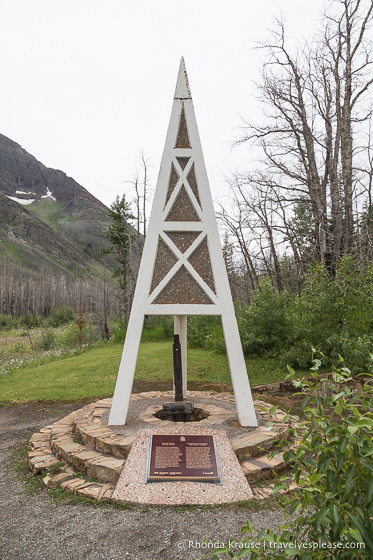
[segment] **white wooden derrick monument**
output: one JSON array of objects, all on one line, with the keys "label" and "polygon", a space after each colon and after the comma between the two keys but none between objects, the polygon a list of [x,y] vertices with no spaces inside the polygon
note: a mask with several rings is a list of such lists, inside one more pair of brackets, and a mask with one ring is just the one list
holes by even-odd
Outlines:
[{"label": "white wooden derrick monument", "polygon": [[187,396],[187,315],[221,315],[239,422],[243,426],[257,427],[257,422],[224,261],[194,111],[184,60],[181,60],[171,116],[167,135],[146,238],[130,317],[108,425],[125,425],[135,372],[144,319],[144,315],[175,315],[175,334],[179,334],[182,348],[183,398]]}]

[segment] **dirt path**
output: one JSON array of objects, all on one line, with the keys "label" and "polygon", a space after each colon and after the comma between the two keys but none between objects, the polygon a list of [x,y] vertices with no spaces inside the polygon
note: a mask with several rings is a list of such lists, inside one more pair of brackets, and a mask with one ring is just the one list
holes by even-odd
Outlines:
[{"label": "dirt path", "polygon": [[61,418],[74,410],[82,407],[84,403],[43,405],[39,403],[18,405],[0,408],[0,560],[117,560],[121,559],[138,560],[180,560],[199,559],[206,552],[196,547],[205,539],[222,542],[240,538],[240,529],[249,517],[259,530],[266,527],[275,529],[282,521],[280,512],[266,510],[256,513],[239,510],[216,509],[211,511],[191,510],[179,512],[168,508],[149,508],[146,512],[139,508],[132,510],[118,510],[111,507],[76,505],[52,505],[48,499],[46,490],[41,491],[40,495],[29,497],[22,491],[22,483],[9,467],[12,451],[23,443],[29,435],[41,428]]}]

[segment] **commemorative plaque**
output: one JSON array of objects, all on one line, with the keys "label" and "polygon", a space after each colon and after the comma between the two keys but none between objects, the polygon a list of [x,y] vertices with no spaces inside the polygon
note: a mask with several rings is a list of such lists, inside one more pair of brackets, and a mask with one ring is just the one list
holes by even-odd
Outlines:
[{"label": "commemorative plaque", "polygon": [[149,438],[149,445],[146,482],[151,482],[177,480],[221,483],[220,473],[215,440],[214,436],[208,435],[151,435]]}]

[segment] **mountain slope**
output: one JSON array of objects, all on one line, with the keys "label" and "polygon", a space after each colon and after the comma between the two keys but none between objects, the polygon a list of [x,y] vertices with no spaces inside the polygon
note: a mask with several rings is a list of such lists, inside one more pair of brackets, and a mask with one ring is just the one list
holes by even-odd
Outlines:
[{"label": "mountain slope", "polygon": [[0,134],[0,190],[6,195],[26,199],[48,197],[54,197],[57,202],[64,202],[69,209],[71,214],[80,215],[85,212],[94,210],[97,216],[108,211],[104,205],[74,180],[61,171],[46,167],[15,142]]},{"label": "mountain slope", "polygon": [[4,260],[6,254],[13,263],[37,270],[47,266],[54,269],[62,269],[78,275],[94,271],[100,258],[99,250],[107,245],[106,232],[109,224],[108,209],[84,188],[63,172],[46,167],[15,142],[0,134],[0,259]]},{"label": "mountain slope", "polygon": [[81,250],[56,233],[52,228],[40,220],[19,204],[0,193],[0,260],[5,260],[16,265],[20,265],[25,268],[38,271],[46,268],[55,271],[82,276],[88,273],[91,265],[89,257]]}]

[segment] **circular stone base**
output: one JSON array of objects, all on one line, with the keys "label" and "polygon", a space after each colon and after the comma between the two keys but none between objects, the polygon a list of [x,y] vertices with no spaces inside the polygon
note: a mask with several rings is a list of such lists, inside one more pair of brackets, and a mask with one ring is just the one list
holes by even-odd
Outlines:
[{"label": "circular stone base", "polygon": [[[29,445],[29,466],[34,473],[46,471],[54,464],[63,462],[65,466],[59,474],[48,474],[43,478],[48,487],[59,484],[70,492],[95,498],[99,501],[110,500],[136,436],[140,430],[146,429],[191,426],[201,431],[208,430],[221,430],[225,432],[246,476],[250,480],[266,478],[273,472],[277,472],[285,466],[280,453],[269,461],[267,457],[268,451],[283,437],[288,427],[286,414],[278,409],[271,414],[272,405],[262,401],[254,401],[258,422],[258,428],[241,427],[237,417],[234,396],[230,394],[197,391],[188,393],[188,401],[193,402],[194,406],[208,412],[209,416],[199,422],[190,423],[176,422],[158,419],[153,415],[162,409],[162,402],[170,402],[173,397],[171,392],[152,392],[132,394],[126,426],[108,426],[108,421],[112,399],[104,399],[88,405],[33,435]],[[74,468],[98,482],[87,481],[83,478],[76,477]]]}]

